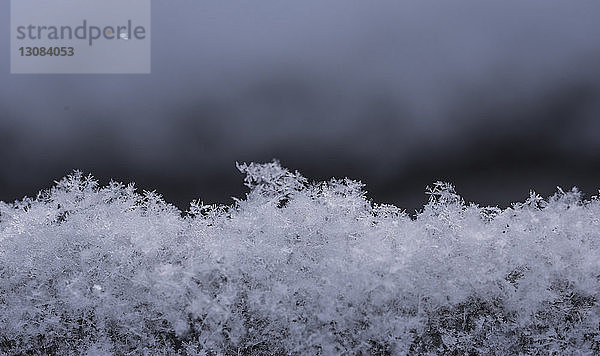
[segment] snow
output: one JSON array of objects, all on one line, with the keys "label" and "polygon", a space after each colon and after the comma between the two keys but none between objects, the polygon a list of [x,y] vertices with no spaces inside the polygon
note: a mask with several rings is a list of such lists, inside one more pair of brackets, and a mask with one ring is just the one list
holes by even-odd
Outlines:
[{"label": "snow", "polygon": [[449,183],[435,183],[428,191],[430,202],[413,218],[395,206],[371,203],[361,183],[347,179],[313,182],[274,163],[239,165],[250,193],[230,206],[208,205],[194,201],[187,212],[181,212],[154,192],[137,192],[133,186],[113,182],[102,188],[93,178],[76,171],[36,197],[12,203],[0,203],[0,354],[50,353],[54,354],[83,353],[98,355],[138,353],[155,354],[390,354],[552,354],[592,354],[600,352],[600,312],[597,302],[600,289],[600,202],[596,196],[585,202],[577,190],[561,191],[544,200],[533,192],[527,200],[504,209],[466,204]]}]

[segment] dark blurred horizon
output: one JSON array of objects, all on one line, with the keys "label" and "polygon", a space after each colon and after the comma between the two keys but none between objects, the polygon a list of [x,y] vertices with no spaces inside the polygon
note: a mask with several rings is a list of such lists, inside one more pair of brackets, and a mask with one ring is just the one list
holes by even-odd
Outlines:
[{"label": "dark blurred horizon", "polygon": [[[450,4],[431,1],[378,1],[367,4],[357,1],[204,1],[178,0],[152,3],[152,75],[10,75],[8,52],[0,54],[0,193],[0,201],[11,201],[36,194],[75,169],[91,174],[105,184],[111,179],[126,183],[135,182],[138,189],[155,190],[184,211],[195,198],[208,203],[229,203],[246,192],[234,162],[266,162],[276,158],[287,168],[298,171],[312,181],[347,177],[365,182],[369,198],[378,203],[391,203],[412,212],[426,203],[425,187],[439,180],[451,182],[467,202],[503,206],[526,199],[531,189],[544,196],[576,186],[588,196],[598,194],[600,183],[600,45],[595,34],[600,33],[600,3],[587,1],[528,2],[510,1],[491,3],[462,0]],[[9,48],[9,1],[0,4],[0,24],[7,35],[0,37],[0,47]]]}]

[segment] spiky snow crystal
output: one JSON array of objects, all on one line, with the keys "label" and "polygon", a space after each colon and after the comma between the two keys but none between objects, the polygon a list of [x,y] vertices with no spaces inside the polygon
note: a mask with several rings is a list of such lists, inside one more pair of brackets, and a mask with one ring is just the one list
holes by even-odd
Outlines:
[{"label": "spiky snow crystal", "polygon": [[91,178],[75,172],[38,197],[0,206],[0,354],[168,354],[207,355],[456,354],[599,354],[600,200],[582,201],[577,191],[561,192],[545,200],[532,193],[528,200],[505,210],[466,205],[449,184],[438,183],[429,191],[430,201],[413,219],[394,206],[373,204],[365,198],[362,184],[347,179],[313,183],[275,163],[240,165],[251,192],[232,206],[193,204],[185,214],[154,193],[136,193],[133,187],[113,182],[102,188]]}]

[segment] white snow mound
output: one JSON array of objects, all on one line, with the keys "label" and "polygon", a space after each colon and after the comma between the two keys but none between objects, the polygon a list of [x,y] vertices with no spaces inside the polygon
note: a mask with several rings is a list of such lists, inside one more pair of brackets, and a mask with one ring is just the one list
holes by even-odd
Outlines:
[{"label": "white snow mound", "polygon": [[466,204],[448,183],[436,183],[429,191],[430,201],[413,219],[395,206],[372,204],[365,196],[362,183],[346,179],[313,183],[275,163],[238,165],[251,192],[231,206],[193,204],[184,214],[153,192],[136,193],[134,187],[113,182],[101,188],[94,179],[75,172],[35,198],[9,204],[0,202],[0,354],[166,354],[209,355],[232,354],[377,354],[384,355],[425,354],[591,354],[600,352],[600,200],[596,197],[584,202],[577,191],[559,192],[546,200],[533,193],[528,200],[503,210]]}]

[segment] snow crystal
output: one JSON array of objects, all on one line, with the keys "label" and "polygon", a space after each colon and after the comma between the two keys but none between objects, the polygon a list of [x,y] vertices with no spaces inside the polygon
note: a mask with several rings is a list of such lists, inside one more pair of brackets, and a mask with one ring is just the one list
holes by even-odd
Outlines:
[{"label": "snow crystal", "polygon": [[532,192],[526,201],[505,209],[466,204],[449,183],[435,183],[428,191],[430,201],[413,219],[396,206],[374,204],[367,199],[362,183],[347,179],[310,183],[307,179],[272,162],[265,164],[239,164],[250,193],[230,206],[208,205],[194,201],[187,212],[181,212],[154,192],[137,193],[133,186],[113,182],[101,188],[93,178],[75,172],[35,198],[0,205],[0,354],[53,354],[86,353],[92,355],[140,353],[153,354],[464,354],[567,354],[600,352],[600,310],[598,304],[600,269],[600,202],[597,197],[585,202],[578,191],[559,191],[547,200]]}]

